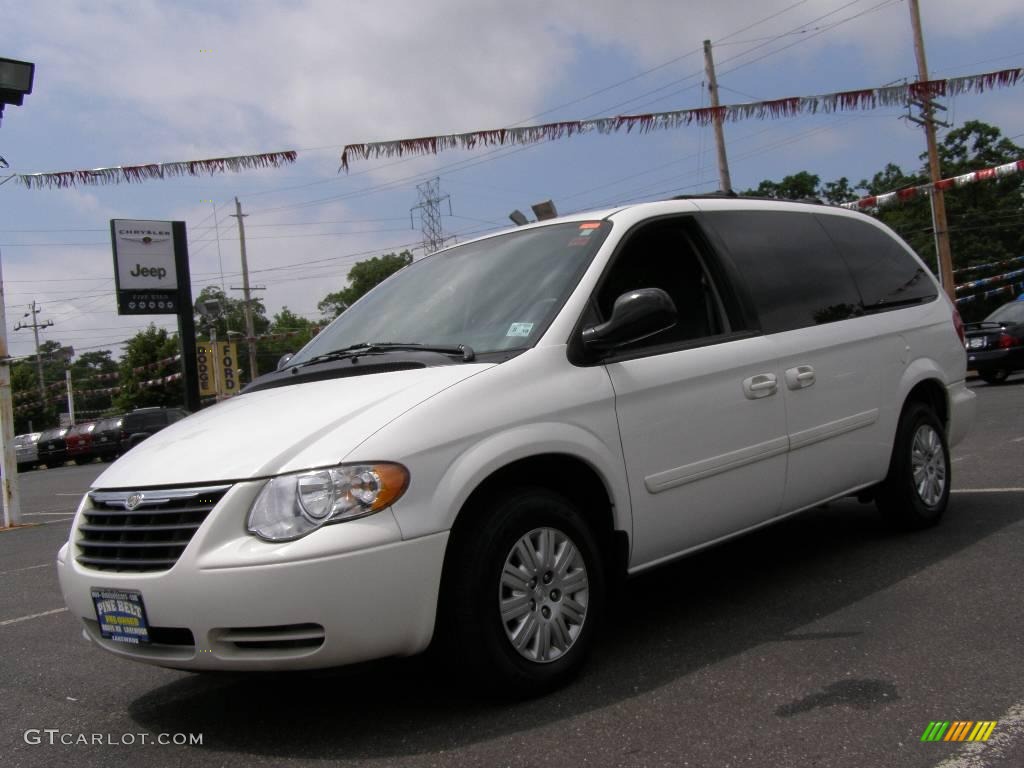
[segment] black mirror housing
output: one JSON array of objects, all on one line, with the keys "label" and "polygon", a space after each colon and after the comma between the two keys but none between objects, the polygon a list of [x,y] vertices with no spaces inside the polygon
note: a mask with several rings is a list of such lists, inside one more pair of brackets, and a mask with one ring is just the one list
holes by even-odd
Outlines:
[{"label": "black mirror housing", "polygon": [[677,310],[672,300],[666,292],[659,288],[641,288],[622,294],[615,300],[610,319],[603,323],[583,329],[581,338],[586,349],[597,351],[606,351],[638,341],[672,327],[676,322]]}]

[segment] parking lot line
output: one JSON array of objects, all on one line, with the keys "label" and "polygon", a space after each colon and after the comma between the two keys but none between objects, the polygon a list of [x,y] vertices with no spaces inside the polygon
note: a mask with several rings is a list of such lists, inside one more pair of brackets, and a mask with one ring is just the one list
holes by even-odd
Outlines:
[{"label": "parking lot line", "polygon": [[47,616],[67,611],[68,609],[64,607],[43,612],[6,620],[0,622],[0,627],[6,626],[33,619]]},{"label": "parking lot line", "polygon": [[1024,492],[1024,487],[1008,487],[1006,488],[1002,488],[952,489],[950,493],[1011,493]]},{"label": "parking lot line", "polygon": [[0,572],[0,576],[32,570],[47,567],[53,565],[52,563],[44,563],[42,564],[36,565],[5,571]]}]

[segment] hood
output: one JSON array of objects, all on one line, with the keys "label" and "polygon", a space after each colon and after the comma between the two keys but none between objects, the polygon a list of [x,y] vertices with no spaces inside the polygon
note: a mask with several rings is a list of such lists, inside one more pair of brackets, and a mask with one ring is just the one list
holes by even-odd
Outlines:
[{"label": "hood", "polygon": [[[337,464],[370,435],[405,412],[447,388],[493,366],[489,364],[461,364],[310,382],[242,394],[203,410],[165,428],[127,452],[92,483],[95,488],[134,488],[170,485],[192,485],[249,479]],[[397,457],[363,457],[383,461]]]}]

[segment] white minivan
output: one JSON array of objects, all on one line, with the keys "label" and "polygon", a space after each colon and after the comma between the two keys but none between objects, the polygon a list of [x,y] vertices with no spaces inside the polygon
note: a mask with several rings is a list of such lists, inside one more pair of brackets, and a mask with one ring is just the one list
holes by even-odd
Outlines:
[{"label": "white minivan", "polygon": [[103,473],[83,500],[58,560],[62,594],[90,641],[127,659],[196,671],[318,668],[423,651],[434,640],[447,643],[470,677],[517,695],[551,688],[578,670],[599,628],[609,583],[850,493],[873,498],[893,523],[910,528],[935,524],[946,509],[951,486],[949,447],[964,437],[974,416],[974,396],[965,386],[965,351],[960,316],[921,261],[894,233],[864,214],[813,204],[707,197],[642,204],[540,222],[452,247],[415,262],[365,295],[276,372],[262,377],[238,396],[173,424],[131,450]]}]

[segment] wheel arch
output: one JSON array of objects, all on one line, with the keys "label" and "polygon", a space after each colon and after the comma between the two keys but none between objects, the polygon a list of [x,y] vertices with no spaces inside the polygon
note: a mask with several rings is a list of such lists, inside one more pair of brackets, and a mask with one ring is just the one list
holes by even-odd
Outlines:
[{"label": "wheel arch", "polygon": [[920,402],[930,407],[948,432],[949,428],[950,410],[948,391],[937,371],[921,370],[918,375],[905,384],[907,392],[902,401],[901,412],[912,402]]},{"label": "wheel arch", "polygon": [[527,487],[547,489],[565,497],[577,507],[594,533],[605,560],[605,571],[612,580],[624,577],[628,565],[630,541],[629,530],[624,526],[615,501],[615,493],[608,480],[594,465],[575,453],[552,451],[530,454],[513,459],[493,469],[479,481],[461,504],[453,521],[442,572],[442,597],[446,591],[445,584],[453,576],[451,569],[462,548],[466,546],[475,529],[483,523],[488,511],[487,501],[504,490]]}]

